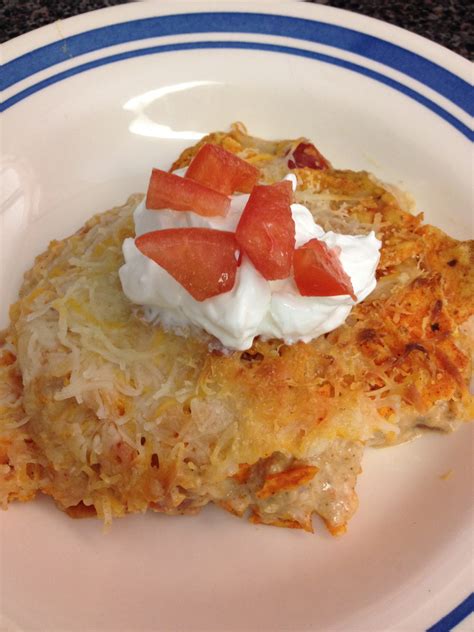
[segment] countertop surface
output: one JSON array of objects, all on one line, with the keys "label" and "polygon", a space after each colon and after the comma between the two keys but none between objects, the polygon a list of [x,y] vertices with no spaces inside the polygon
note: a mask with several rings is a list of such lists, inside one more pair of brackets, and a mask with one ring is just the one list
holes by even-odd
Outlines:
[{"label": "countertop surface", "polygon": [[[474,3],[469,0],[394,0],[387,2],[380,0],[308,0],[314,3],[327,5],[345,9],[383,20],[421,35],[436,42],[469,59],[474,59]],[[125,0],[4,0],[0,5],[0,22],[2,26],[0,33],[0,43],[49,23],[88,11],[115,5],[124,4]]]}]

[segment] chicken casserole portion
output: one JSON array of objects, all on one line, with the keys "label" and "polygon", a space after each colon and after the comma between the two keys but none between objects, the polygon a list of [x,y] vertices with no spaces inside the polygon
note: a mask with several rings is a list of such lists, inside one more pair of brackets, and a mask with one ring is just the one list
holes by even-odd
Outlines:
[{"label": "chicken casserole portion", "polygon": [[312,514],[318,514],[333,534],[342,533],[357,507],[355,488],[365,445],[387,446],[410,438],[426,428],[450,431],[473,417],[473,402],[469,390],[472,368],[474,296],[474,244],[454,240],[413,213],[409,198],[364,172],[297,166],[290,159],[305,139],[272,142],[250,137],[239,123],[226,133],[213,133],[181,155],[171,169],[185,168],[204,142],[218,144],[260,168],[262,183],[276,182],[292,171],[299,181],[294,200],[307,206],[322,229],[360,235],[374,230],[383,243],[376,290],[353,310],[343,326],[307,344],[286,345],[280,340],[256,340],[249,351],[229,352],[204,332],[190,329],[186,336],[146,323],[139,307],[132,305],[122,292],[118,272],[123,263],[122,242],[134,236],[133,211],[144,196],[132,195],[125,205],[92,218],[80,231],[65,240],[53,242],[25,276],[18,301],[10,308],[11,323],[0,339],[0,498],[4,507],[12,500],[30,500],[39,491],[51,496],[59,507],[74,517],[97,515],[108,524],[113,518],[149,509],[170,514],[196,513],[210,501],[253,522],[312,530]]}]

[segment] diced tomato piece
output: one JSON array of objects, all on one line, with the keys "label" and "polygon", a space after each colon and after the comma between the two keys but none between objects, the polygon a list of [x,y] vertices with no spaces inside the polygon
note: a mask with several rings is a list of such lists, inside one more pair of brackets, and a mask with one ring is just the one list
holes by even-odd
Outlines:
[{"label": "diced tomato piece", "polygon": [[157,169],[153,169],[150,180],[147,194],[146,205],[148,209],[156,210],[169,208],[180,211],[193,211],[202,216],[225,216],[230,206],[230,198],[197,182]]},{"label": "diced tomato piece", "polygon": [[204,144],[196,155],[189,166],[185,176],[225,195],[230,195],[237,191],[250,193],[253,187],[259,179],[260,173],[258,169],[232,153],[219,146],[211,144]]},{"label": "diced tomato piece", "polygon": [[136,238],[135,243],[138,249],[145,255],[160,265],[184,287],[196,300],[201,301],[229,291],[233,288],[238,265],[239,249],[234,233],[204,228],[176,228],[156,231],[144,234]]},{"label": "diced tomato piece", "polygon": [[295,282],[302,296],[335,296],[348,294],[355,300],[357,300],[349,277],[344,270],[337,253],[323,242],[317,239],[312,239],[301,247],[295,250],[293,257],[294,274]]},{"label": "diced tomato piece", "polygon": [[248,256],[257,270],[268,280],[273,280],[286,278],[291,274],[292,256],[295,244],[295,227],[291,212],[292,187],[290,181],[284,181],[267,186],[263,185],[255,186],[245,207],[236,230],[236,239],[242,249]]},{"label": "diced tomato piece", "polygon": [[288,160],[288,167],[291,169],[308,167],[312,169],[321,170],[327,169],[331,166],[328,160],[321,154],[313,144],[309,143],[299,143]]}]

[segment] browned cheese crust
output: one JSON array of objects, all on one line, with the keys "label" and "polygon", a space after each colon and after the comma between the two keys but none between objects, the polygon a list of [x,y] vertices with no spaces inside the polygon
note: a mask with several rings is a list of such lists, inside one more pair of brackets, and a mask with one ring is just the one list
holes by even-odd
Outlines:
[{"label": "browned cheese crust", "polygon": [[[342,533],[357,507],[355,487],[364,445],[391,445],[419,433],[421,427],[450,431],[474,415],[469,387],[472,369],[474,294],[474,242],[458,242],[411,213],[408,197],[380,183],[363,171],[293,169],[299,182],[295,200],[307,205],[322,228],[359,235],[374,230],[383,243],[377,288],[368,299],[355,307],[344,325],[308,344],[285,345],[281,340],[257,340],[247,352],[224,352],[209,335],[191,330],[186,337],[144,323],[139,312],[122,294],[117,272],[123,261],[121,245],[125,237],[133,236],[132,212],[142,196],[132,196],[126,205],[93,218],[76,235],[51,245],[25,276],[19,299],[11,308],[11,324],[0,342],[0,502],[31,499],[39,490],[53,497],[60,508],[77,517],[98,515],[108,523],[113,517],[151,509],[169,514],[194,513],[210,501],[254,522],[312,530],[312,514],[319,514],[333,534]],[[261,168],[263,182],[279,181],[288,171],[288,156],[303,139],[274,142],[251,138],[239,123],[228,133],[214,133],[182,154],[171,169],[186,167],[203,141],[219,144]]]}]

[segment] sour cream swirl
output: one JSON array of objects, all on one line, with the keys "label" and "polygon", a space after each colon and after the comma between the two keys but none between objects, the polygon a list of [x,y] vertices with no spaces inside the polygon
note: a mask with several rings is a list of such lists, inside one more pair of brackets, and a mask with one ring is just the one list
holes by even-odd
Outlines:
[{"label": "sour cream swirl", "polygon": [[[342,325],[355,303],[348,295],[329,297],[302,297],[291,277],[282,281],[266,281],[245,255],[237,272],[235,284],[232,291],[198,302],[164,269],[139,251],[131,237],[123,242],[124,263],[119,272],[124,293],[132,302],[144,307],[147,320],[184,334],[194,325],[218,338],[222,345],[230,349],[243,350],[250,348],[256,336],[283,339],[287,345],[300,341],[307,342]],[[350,277],[358,302],[364,300],[376,286],[375,273],[379,259],[381,243],[373,234],[353,236],[324,231],[314,220],[309,210],[301,204],[291,204],[291,210],[295,225],[297,248],[313,238],[321,239],[331,248],[338,247],[343,268]],[[249,195],[236,195],[232,197],[230,211],[226,217],[204,217],[192,212],[165,210],[155,211],[147,209],[144,201],[134,210],[135,236],[162,229],[185,227],[202,227],[234,232]],[[288,177],[296,188],[296,177]]]}]

